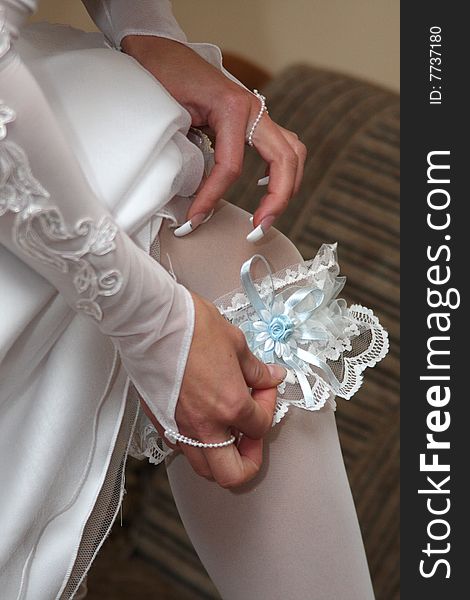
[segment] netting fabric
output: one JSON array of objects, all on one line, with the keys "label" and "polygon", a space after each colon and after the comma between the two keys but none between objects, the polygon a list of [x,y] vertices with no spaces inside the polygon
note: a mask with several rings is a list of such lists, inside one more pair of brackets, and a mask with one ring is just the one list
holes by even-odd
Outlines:
[{"label": "netting fabric", "polygon": [[109,533],[120,508],[125,489],[125,468],[130,438],[135,427],[137,415],[139,410],[139,397],[134,387],[130,385],[126,406],[118,435],[104,482],[90,516],[85,526],[75,561],[72,570],[65,586],[60,596],[60,600],[78,599],[86,596],[86,576],[90,566]]}]

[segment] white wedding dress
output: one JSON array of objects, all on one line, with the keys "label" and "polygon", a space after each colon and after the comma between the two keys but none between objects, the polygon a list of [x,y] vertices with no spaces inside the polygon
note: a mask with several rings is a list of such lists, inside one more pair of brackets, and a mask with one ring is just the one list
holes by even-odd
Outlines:
[{"label": "white wedding dress", "polygon": [[[1,0],[0,5],[0,311],[3,316],[0,331],[0,566],[1,598],[49,599],[71,595],[70,584],[64,593],[77,556],[83,531],[105,479],[122,424],[122,437],[129,439],[137,404],[126,401],[130,377],[161,422],[175,430],[174,412],[193,329],[193,306],[189,292],[148,256],[150,244],[159,228],[163,214],[171,212],[170,199],[192,196],[202,177],[205,161],[200,149],[187,138],[191,117],[134,59],[116,51],[124,34],[140,32],[186,41],[166,1],[89,0],[85,4],[104,34],[86,34],[67,27],[37,26],[22,30],[25,19],[36,6],[35,0]],[[193,48],[221,69],[220,51],[210,44],[192,44]],[[97,543],[95,535],[86,552],[91,559]],[[122,462],[127,440],[119,450],[118,463]],[[88,559],[82,559],[78,569],[85,572]],[[108,526],[115,515],[107,515]]]},{"label": "white wedding dress", "polygon": [[[201,273],[192,285],[187,285],[195,269],[188,265],[205,252],[202,246],[183,262],[189,270],[172,276],[154,258],[160,259],[154,241],[164,218],[181,221],[205,170],[211,169],[211,150],[203,136],[190,131],[190,116],[137,61],[118,51],[123,37],[131,33],[163,36],[187,43],[165,0],[83,0],[102,34],[89,34],[66,27],[45,25],[23,27],[26,18],[36,5],[36,0],[0,0],[0,315],[0,590],[4,600],[35,600],[68,599],[75,595],[116,516],[123,495],[125,459],[129,451],[158,463],[171,453],[139,408],[138,392],[163,426],[178,431],[174,414],[193,331],[194,307],[186,286],[210,297],[210,284]],[[280,271],[255,287],[263,297],[291,286],[319,286],[330,300],[317,315],[324,325],[323,344],[313,348],[323,368],[342,381],[334,390],[316,373],[306,370],[313,395],[309,404],[298,386],[303,374],[280,387],[275,423],[284,418],[290,405],[317,412],[315,437],[335,454],[332,484],[339,487],[345,526],[344,552],[356,557],[350,562],[358,583],[338,580],[342,591],[318,592],[318,598],[365,600],[372,597],[365,558],[332,421],[321,407],[334,406],[332,391],[348,399],[362,383],[362,370],[380,360],[387,352],[387,336],[370,310],[346,306],[334,298],[340,286],[334,246],[324,246],[315,260]],[[247,598],[258,584],[270,599],[262,575],[269,573],[264,564],[254,571],[254,584],[244,573],[245,593],[234,568],[219,579],[219,527],[211,528],[196,499],[211,507],[209,519],[244,521],[236,511],[252,510],[250,492],[243,501],[219,496],[225,490],[197,489],[208,482],[190,473],[179,455],[169,466],[170,481],[186,526],[213,579],[229,598]],[[228,320],[252,333],[257,322],[244,291],[227,279],[226,286],[211,298]],[[223,68],[219,49],[211,44],[188,44],[201,56],[234,80]],[[267,507],[273,494],[280,500],[282,490],[261,485],[255,497]],[[214,218],[220,229],[238,219],[225,206]],[[271,250],[276,257],[282,248],[298,262],[298,253],[282,242]],[[233,243],[231,259],[242,267],[241,254]],[[219,248],[215,233],[205,247]],[[281,464],[288,454],[277,446]],[[276,460],[270,466],[276,482]],[[190,485],[197,493],[180,491]],[[224,281],[214,273],[213,281]]]}]

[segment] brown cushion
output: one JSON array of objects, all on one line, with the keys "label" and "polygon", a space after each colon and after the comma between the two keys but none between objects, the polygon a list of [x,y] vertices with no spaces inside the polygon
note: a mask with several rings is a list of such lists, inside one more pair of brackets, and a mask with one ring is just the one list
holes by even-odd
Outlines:
[{"label": "brown cushion", "polygon": [[[306,259],[312,257],[323,242],[338,242],[339,264],[348,281],[342,295],[350,302],[363,304],[373,309],[389,332],[391,340],[390,354],[382,363],[366,373],[365,384],[351,402],[338,400],[337,419],[344,456],[361,526],[374,584],[378,600],[393,600],[398,597],[399,581],[399,378],[399,99],[396,94],[365,82],[336,73],[304,66],[296,66],[286,70],[264,88],[271,117],[281,125],[297,133],[309,151],[302,189],[276,224],[297,246]],[[255,184],[264,174],[264,165],[254,150],[247,149],[243,176],[225,198],[253,213],[263,192]]]}]

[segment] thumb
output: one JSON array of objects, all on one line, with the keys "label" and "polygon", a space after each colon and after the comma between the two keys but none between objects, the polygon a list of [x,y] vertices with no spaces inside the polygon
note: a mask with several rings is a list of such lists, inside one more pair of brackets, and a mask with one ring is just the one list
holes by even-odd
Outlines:
[{"label": "thumb", "polygon": [[276,387],[285,379],[287,372],[285,368],[278,364],[266,364],[261,361],[246,347],[240,359],[240,365],[246,384],[250,387],[256,389],[264,389]]}]

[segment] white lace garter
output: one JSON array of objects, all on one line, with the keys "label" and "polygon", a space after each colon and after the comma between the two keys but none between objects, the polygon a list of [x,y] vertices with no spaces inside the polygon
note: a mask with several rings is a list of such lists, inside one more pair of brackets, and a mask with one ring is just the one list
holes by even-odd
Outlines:
[{"label": "white lace garter", "polygon": [[[324,244],[314,259],[288,267],[274,274],[269,273],[269,266],[262,256],[256,255],[242,266],[241,275],[242,287],[218,299],[214,303],[225,318],[244,331],[249,347],[256,356],[265,362],[277,362],[288,369],[288,377],[278,388],[278,396],[273,419],[273,426],[281,421],[291,405],[310,411],[318,410],[328,403],[332,408],[336,408],[335,395],[349,400],[362,385],[364,369],[375,365],[386,356],[389,346],[388,335],[370,309],[357,305],[347,306],[345,300],[336,298],[345,284],[345,277],[340,277],[335,245]],[[174,451],[168,447],[145,415],[141,413],[131,447],[131,454],[138,458],[147,457],[151,463],[157,464]],[[251,277],[251,268],[255,260],[265,261],[269,275],[254,282]]]}]

